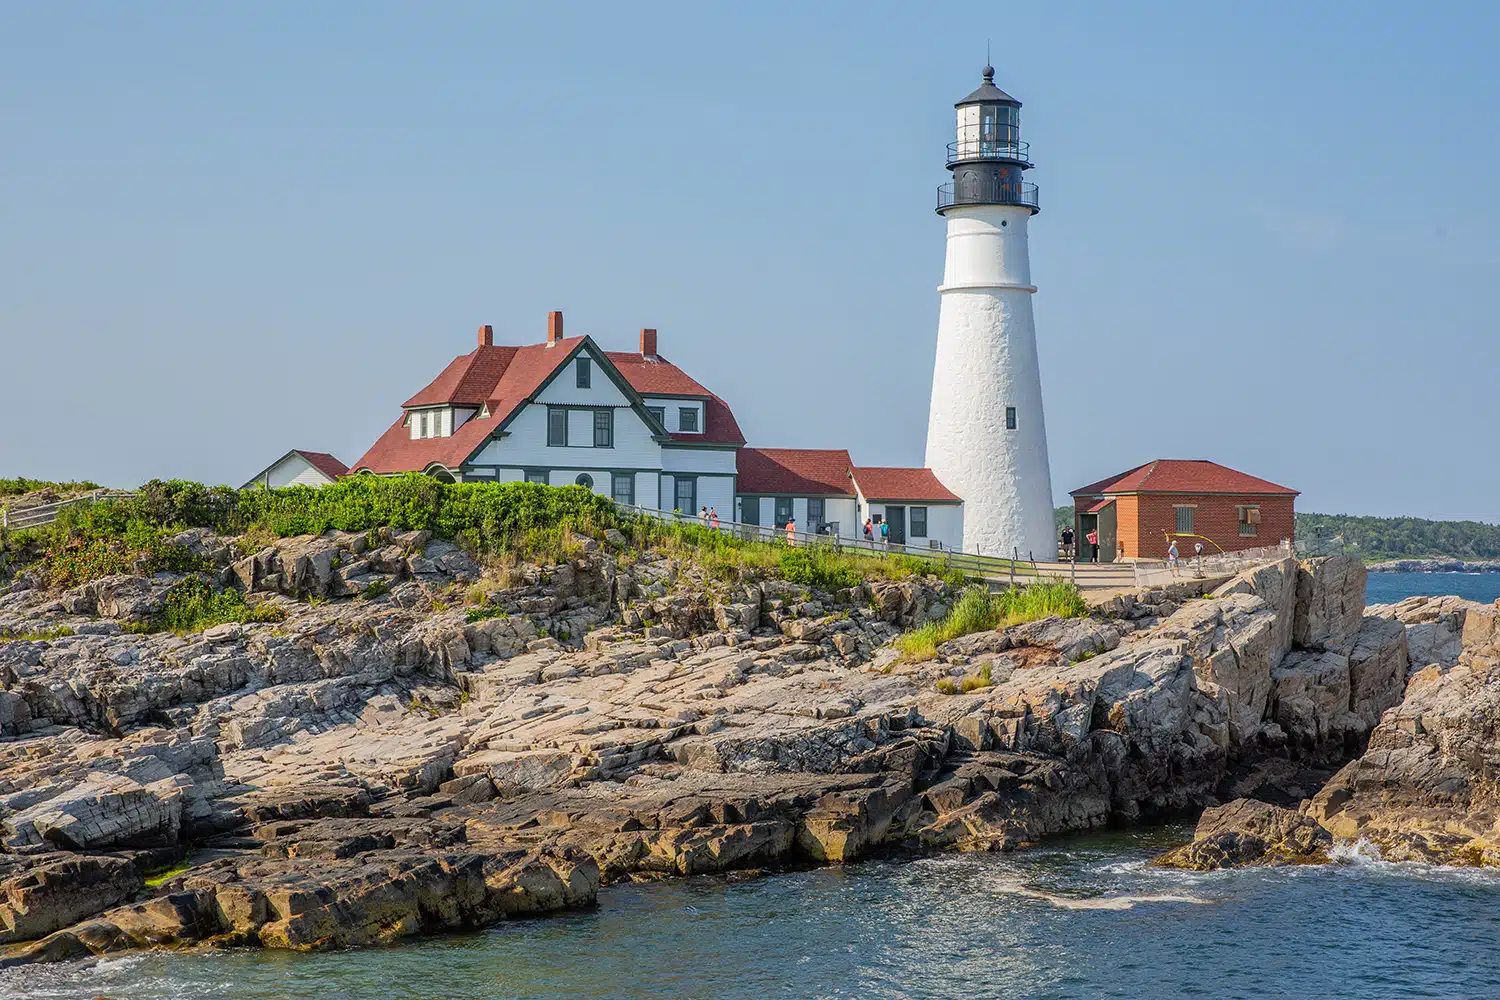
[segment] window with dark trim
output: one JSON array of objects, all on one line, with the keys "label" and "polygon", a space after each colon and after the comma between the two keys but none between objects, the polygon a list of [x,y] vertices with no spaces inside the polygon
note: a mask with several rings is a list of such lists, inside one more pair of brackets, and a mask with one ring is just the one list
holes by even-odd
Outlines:
[{"label": "window with dark trim", "polygon": [[580,473],[575,479],[575,485],[579,485],[591,490],[593,489],[593,477],[587,473]]},{"label": "window with dark trim", "polygon": [[614,444],[613,434],[614,430],[614,412],[612,408],[600,408],[593,411],[594,448],[612,448]]},{"label": "window with dark trim", "polygon": [[776,497],[774,505],[774,527],[784,528],[787,522],[793,519],[793,499],[789,497]]},{"label": "window with dark trim", "polygon": [[549,481],[548,472],[545,470],[533,470],[525,471],[525,481],[529,483],[535,483],[547,485]]},{"label": "window with dark trim", "polygon": [[567,409],[558,407],[548,407],[548,431],[547,446],[552,447],[566,447],[568,443],[568,421],[569,413]]},{"label": "window with dark trim", "polygon": [[807,502],[807,521],[806,530],[810,532],[817,532],[823,523],[825,515],[825,500],[821,498],[809,498]]},{"label": "window with dark trim", "polygon": [[590,388],[591,382],[591,359],[586,357],[579,357],[576,362],[576,388]]},{"label": "window with dark trim", "polygon": [[697,508],[696,477],[674,476],[675,509],[683,513],[694,514]]},{"label": "window with dark trim", "polygon": [[1260,521],[1260,509],[1258,505],[1246,505],[1238,507],[1238,521],[1239,535],[1243,537],[1255,537],[1258,533],[1258,525]]},{"label": "window with dark trim", "polygon": [[1005,425],[1007,430],[1013,430],[1017,428],[1017,409],[1013,406],[1007,406],[1005,409]]},{"label": "window with dark trim", "polygon": [[1179,534],[1194,534],[1194,506],[1175,506],[1175,532]]},{"label": "window with dark trim", "polygon": [[696,407],[679,407],[679,430],[682,432],[698,432],[699,428],[698,423],[698,411]]},{"label": "window with dark trim", "polygon": [[664,427],[665,425],[665,406],[648,406],[646,409],[656,421]]},{"label": "window with dark trim", "polygon": [[909,535],[914,538],[928,538],[928,507],[909,507],[910,530]]},{"label": "window with dark trim", "polygon": [[621,504],[633,505],[635,501],[634,485],[635,473],[613,473],[611,479],[611,495],[614,501]]}]

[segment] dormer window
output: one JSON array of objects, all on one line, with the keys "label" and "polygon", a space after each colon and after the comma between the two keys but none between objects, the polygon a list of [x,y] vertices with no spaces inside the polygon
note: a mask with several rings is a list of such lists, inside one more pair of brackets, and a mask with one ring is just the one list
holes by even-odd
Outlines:
[{"label": "dormer window", "polygon": [[696,407],[679,407],[679,431],[686,433],[695,433],[699,431],[698,420],[698,411]]},{"label": "dormer window", "polygon": [[408,422],[411,429],[411,439],[421,439],[448,436],[452,429],[444,415],[452,412],[448,407],[428,409],[414,410],[409,415]]},{"label": "dormer window", "polygon": [[586,357],[579,357],[576,362],[576,387],[583,389],[591,388],[591,359]]}]

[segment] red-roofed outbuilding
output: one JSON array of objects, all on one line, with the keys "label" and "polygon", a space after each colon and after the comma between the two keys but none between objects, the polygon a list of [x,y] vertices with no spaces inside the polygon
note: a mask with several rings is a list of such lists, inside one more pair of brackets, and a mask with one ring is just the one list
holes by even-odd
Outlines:
[{"label": "red-roofed outbuilding", "polygon": [[1298,491],[1207,460],[1158,459],[1072,491],[1074,506],[1074,528],[1082,560],[1095,555],[1086,539],[1090,532],[1097,532],[1099,560],[1164,559],[1174,537],[1184,559],[1193,553],[1195,544],[1201,542],[1206,553],[1272,546],[1294,538],[1294,504]]}]

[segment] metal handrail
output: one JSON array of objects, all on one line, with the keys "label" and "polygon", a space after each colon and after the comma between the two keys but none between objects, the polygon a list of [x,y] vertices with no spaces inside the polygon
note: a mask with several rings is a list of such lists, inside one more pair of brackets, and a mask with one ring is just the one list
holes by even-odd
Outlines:
[{"label": "metal handrail", "polygon": [[947,145],[947,165],[951,166],[956,163],[968,160],[1005,160],[1019,162],[1030,166],[1029,151],[1029,143],[1018,140],[1007,140],[980,136],[972,139],[955,140]]},{"label": "metal handrail", "polygon": [[938,187],[937,211],[963,205],[980,205],[995,204],[1024,206],[1039,212],[1038,189],[1035,183],[1008,181],[999,182],[989,181],[966,183],[962,199],[956,197],[952,181]]}]

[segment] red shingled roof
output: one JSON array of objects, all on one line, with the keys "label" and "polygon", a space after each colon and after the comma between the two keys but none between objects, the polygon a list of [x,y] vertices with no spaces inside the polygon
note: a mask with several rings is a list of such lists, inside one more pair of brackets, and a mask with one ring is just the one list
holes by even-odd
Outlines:
[{"label": "red shingled roof", "polygon": [[961,502],[961,498],[946,488],[928,468],[855,467],[851,472],[861,494],[869,501],[896,501]]},{"label": "red shingled roof", "polygon": [[854,496],[854,490],[848,474],[853,463],[847,450],[756,448],[745,447],[737,452],[737,491],[741,493],[790,494],[805,496]]},{"label": "red shingled roof", "polygon": [[302,457],[320,471],[332,479],[337,479],[347,474],[349,470],[343,463],[330,454],[294,449],[294,452]]},{"label": "red shingled roof", "polygon": [[[452,361],[436,379],[402,405],[408,407],[443,405],[489,405],[490,416],[471,418],[449,436],[412,440],[403,414],[353,467],[379,473],[422,471],[435,464],[455,469],[523,405],[586,338],[575,337],[548,344],[481,347]],[[743,435],[727,404],[668,361],[620,352],[602,352],[637,393],[693,396],[705,399],[704,433],[670,435],[676,442],[743,445]]]},{"label": "red shingled roof", "polygon": [[1144,464],[1117,475],[1069,492],[1074,496],[1089,496],[1145,493],[1224,494],[1255,494],[1300,495],[1298,491],[1255,477],[1207,460],[1175,460],[1161,459]]}]

